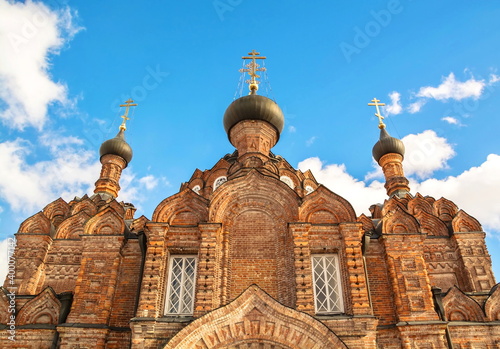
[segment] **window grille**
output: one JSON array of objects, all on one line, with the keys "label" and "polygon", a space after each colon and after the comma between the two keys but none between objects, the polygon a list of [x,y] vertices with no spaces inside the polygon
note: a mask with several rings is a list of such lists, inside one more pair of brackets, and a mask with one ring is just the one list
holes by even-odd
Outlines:
[{"label": "window grille", "polygon": [[339,263],[337,254],[333,254],[329,255],[316,255],[312,256],[313,281],[316,313],[320,314],[337,313],[341,313],[344,311],[342,294],[342,289],[340,281]]},{"label": "window grille", "polygon": [[194,296],[196,281],[196,266],[197,256],[170,256],[167,296],[166,301],[165,314],[170,315],[193,315]]},{"label": "window grille", "polygon": [[223,176],[218,178],[214,181],[213,190],[214,191],[221,185],[227,181],[227,177]]}]

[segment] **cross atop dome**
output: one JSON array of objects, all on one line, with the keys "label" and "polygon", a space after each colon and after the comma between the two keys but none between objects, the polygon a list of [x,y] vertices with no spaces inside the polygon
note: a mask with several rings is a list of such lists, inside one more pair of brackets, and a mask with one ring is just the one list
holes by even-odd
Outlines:
[{"label": "cross atop dome", "polygon": [[262,71],[266,71],[266,67],[262,67],[258,64],[256,62],[257,59],[266,59],[266,56],[260,56],[259,57],[260,53],[253,50],[247,54],[250,56],[243,56],[242,59],[246,60],[251,58],[251,62],[245,65],[247,67],[238,70],[243,73],[247,72],[251,78],[245,81],[245,82],[249,84],[250,94],[255,94],[258,89],[258,84],[261,82],[256,79],[261,77],[256,73]]},{"label": "cross atop dome", "polygon": [[129,98],[125,103],[120,105],[120,107],[126,107],[124,115],[120,116],[123,120],[120,126],[119,127],[120,130],[125,131],[126,129],[126,121],[131,119],[128,117],[129,109],[129,108],[133,106],[137,106],[137,105],[133,100]]},{"label": "cross atop dome", "polygon": [[376,113],[374,114],[379,120],[379,124],[378,126],[380,129],[385,128],[385,125],[382,120],[385,118],[380,114],[379,106],[385,106],[385,103],[378,103],[381,101],[375,98],[374,99],[370,101],[373,103],[368,103],[368,106],[375,106],[376,108]]}]

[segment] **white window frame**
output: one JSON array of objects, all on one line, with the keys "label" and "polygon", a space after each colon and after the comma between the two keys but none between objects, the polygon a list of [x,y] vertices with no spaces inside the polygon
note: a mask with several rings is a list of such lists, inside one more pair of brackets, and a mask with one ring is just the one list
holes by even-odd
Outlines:
[{"label": "white window frame", "polygon": [[[196,287],[196,280],[198,261],[198,257],[195,255],[171,255],[169,259],[168,275],[167,284],[167,289],[165,302],[165,306],[164,315],[192,315],[194,310],[195,295]],[[194,259],[194,269],[192,279],[193,286],[191,292],[191,301],[189,305],[187,311],[179,302],[178,308],[173,310],[174,311],[169,311],[170,305],[170,299],[173,292],[172,282],[173,276],[172,274],[173,272],[174,261],[180,259],[182,260],[182,270],[179,300],[182,300],[187,291],[185,287],[186,282],[186,276],[185,272],[186,264],[185,264],[188,259]]]},{"label": "white window frame", "polygon": [[213,192],[214,191],[219,187],[226,182],[227,182],[227,177],[225,176],[221,176],[214,180],[213,188]]},{"label": "white window frame", "polygon": [[281,175],[280,180],[286,184],[292,189],[296,188],[295,187],[295,184],[293,180],[290,177],[286,176],[282,176]]},{"label": "white window frame", "polygon": [[199,192],[201,189],[200,185],[195,185],[192,189],[195,193],[199,195]]},{"label": "white window frame", "polygon": [[[344,312],[343,290],[341,282],[339,259],[338,254],[317,254],[311,256],[312,273],[314,296],[314,302],[316,314],[338,314]],[[335,268],[334,275],[328,275],[327,270],[325,267],[327,262],[331,262]],[[318,295],[319,292],[324,293],[326,300],[322,305]],[[325,282],[322,290],[320,290],[318,286],[320,276]],[[319,273],[316,272],[315,268],[322,268]]]}]

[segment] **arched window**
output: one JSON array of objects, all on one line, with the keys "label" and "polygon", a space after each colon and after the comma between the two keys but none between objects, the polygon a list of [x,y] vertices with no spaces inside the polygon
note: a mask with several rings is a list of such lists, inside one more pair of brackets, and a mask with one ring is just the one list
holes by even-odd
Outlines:
[{"label": "arched window", "polygon": [[200,185],[197,185],[192,188],[192,189],[195,193],[199,194],[199,192],[201,189]]},{"label": "arched window", "polygon": [[311,186],[307,186],[305,187],[306,195],[307,195],[313,192],[314,190],[315,189]]},{"label": "arched window", "polygon": [[282,176],[281,175],[280,180],[286,184],[292,189],[294,189],[295,186],[293,181],[292,180],[292,179],[287,176]]},{"label": "arched window", "polygon": [[227,181],[227,177],[225,176],[220,176],[222,177],[218,177],[214,182],[213,189],[214,191],[221,185]]}]

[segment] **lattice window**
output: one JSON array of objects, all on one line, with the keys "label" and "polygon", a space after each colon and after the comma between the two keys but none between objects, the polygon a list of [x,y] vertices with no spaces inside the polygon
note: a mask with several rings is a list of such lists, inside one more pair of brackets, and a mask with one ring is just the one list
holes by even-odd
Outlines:
[{"label": "lattice window", "polygon": [[166,301],[165,314],[170,315],[193,315],[194,297],[196,278],[196,268],[197,256],[170,256],[167,296]]},{"label": "lattice window", "polygon": [[313,255],[312,259],[313,279],[314,287],[315,305],[316,313],[320,314],[335,313],[342,313],[344,310],[341,284],[340,279],[339,263],[337,254],[330,254],[328,255]]},{"label": "lattice window", "polygon": [[280,180],[286,184],[292,189],[294,189],[295,186],[293,181],[290,177],[286,176],[282,176],[281,175]]},{"label": "lattice window", "polygon": [[227,177],[223,176],[222,176],[220,177],[219,177],[214,181],[213,190],[214,191],[221,185],[227,181]]}]

